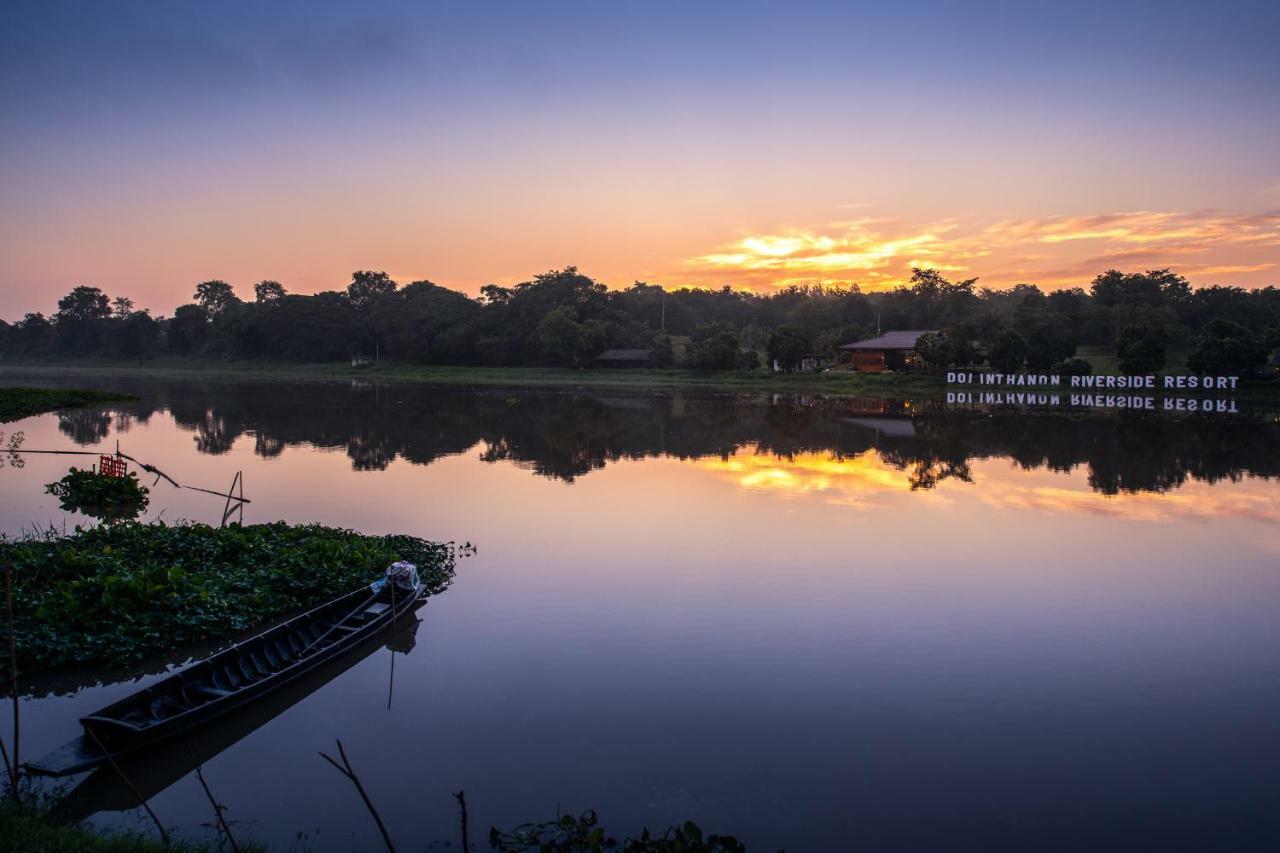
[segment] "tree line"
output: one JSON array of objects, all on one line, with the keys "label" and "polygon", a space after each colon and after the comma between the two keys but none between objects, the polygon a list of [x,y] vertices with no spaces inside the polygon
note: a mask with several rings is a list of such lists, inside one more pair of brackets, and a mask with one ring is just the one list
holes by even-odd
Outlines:
[{"label": "tree line", "polygon": [[153,316],[122,295],[112,299],[98,287],[79,285],[59,301],[53,314],[31,313],[11,324],[0,320],[0,356],[23,359],[104,357],[144,359],[167,354],[225,359],[324,362],[360,355],[411,363],[462,365],[588,367],[604,349],[649,349],[652,365],[711,370],[751,369],[774,364],[792,370],[807,356],[832,357],[839,346],[890,329],[938,330],[920,341],[919,352],[928,369],[988,366],[996,371],[1086,372],[1090,365],[1074,356],[1081,345],[1101,346],[1116,353],[1122,372],[1141,374],[1162,370],[1174,352],[1186,353],[1189,370],[1206,373],[1244,373],[1263,366],[1280,343],[1280,290],[1216,286],[1193,289],[1185,278],[1163,269],[1129,274],[1110,269],[1087,286],[1046,292],[1028,283],[1000,290],[977,286],[977,279],[950,281],[933,269],[914,269],[910,283],[887,292],[865,293],[856,287],[791,286],[763,294],[731,289],[665,288],[642,282],[614,291],[570,266],[509,287],[485,285],[476,299],[425,280],[400,286],[384,272],[356,271],[344,289],[308,295],[289,293],[281,283],[267,279],[252,286],[253,299],[244,299],[224,280],[197,283],[191,303],[180,306],[171,317]]}]

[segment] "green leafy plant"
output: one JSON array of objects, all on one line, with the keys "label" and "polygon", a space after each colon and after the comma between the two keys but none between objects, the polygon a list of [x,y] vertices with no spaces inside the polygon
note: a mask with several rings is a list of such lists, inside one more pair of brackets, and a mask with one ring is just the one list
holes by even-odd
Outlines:
[{"label": "green leafy plant", "polygon": [[71,535],[0,540],[0,559],[13,565],[14,624],[20,667],[27,673],[64,666],[129,662],[196,642],[227,640],[377,579],[390,563],[403,559],[416,564],[429,594],[441,592],[451,583],[456,556],[471,550],[402,535],[374,536],[316,525],[294,526],[282,523],[217,528],[199,524],[168,525],[128,523],[77,530]]},{"label": "green leafy plant", "polygon": [[124,477],[104,476],[91,470],[84,470],[72,467],[67,475],[57,482],[46,485],[46,492],[58,498],[62,509],[66,511],[79,512],[111,524],[134,519],[144,512],[149,502],[148,489],[139,483],[135,472],[130,472]]}]

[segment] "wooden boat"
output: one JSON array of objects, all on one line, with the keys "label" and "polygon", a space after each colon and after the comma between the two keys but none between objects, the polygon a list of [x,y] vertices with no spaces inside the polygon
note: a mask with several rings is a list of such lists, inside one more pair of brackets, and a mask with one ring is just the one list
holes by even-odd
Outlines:
[{"label": "wooden boat", "polygon": [[65,776],[89,770],[116,756],[127,754],[188,730],[281,687],[409,615],[423,603],[424,588],[400,589],[389,580],[375,593],[366,586],[302,614],[194,664],[80,720],[85,733],[26,767],[36,775]]},{"label": "wooden boat", "polygon": [[[61,822],[80,823],[99,812],[136,810],[140,798],[150,800],[190,774],[198,766],[209,762],[314,693],[379,652],[406,655],[412,650],[421,621],[417,614],[406,614],[395,626],[367,638],[336,657],[256,701],[245,704],[206,724],[155,744],[115,757],[115,766],[104,763],[89,773],[51,806],[51,817]],[[421,597],[418,607],[428,600]]]}]

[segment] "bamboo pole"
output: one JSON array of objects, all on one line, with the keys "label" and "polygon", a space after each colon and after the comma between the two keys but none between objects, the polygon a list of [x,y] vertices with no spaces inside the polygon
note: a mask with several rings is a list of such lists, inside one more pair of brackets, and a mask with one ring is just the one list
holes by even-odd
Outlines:
[{"label": "bamboo pole", "polygon": [[20,703],[18,687],[19,672],[17,667],[15,629],[12,596],[12,579],[13,569],[12,560],[6,560],[5,571],[5,597],[6,601],[8,646],[12,696],[13,720],[13,744],[11,774],[12,796],[15,802],[20,802]]}]

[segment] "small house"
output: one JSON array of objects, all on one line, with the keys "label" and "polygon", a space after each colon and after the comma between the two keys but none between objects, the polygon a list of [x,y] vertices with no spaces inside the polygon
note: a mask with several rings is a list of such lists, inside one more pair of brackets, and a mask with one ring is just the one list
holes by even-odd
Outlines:
[{"label": "small house", "polygon": [[840,351],[851,353],[851,363],[857,372],[868,373],[879,373],[885,370],[908,370],[919,364],[919,357],[916,347],[919,338],[927,334],[937,334],[937,330],[892,330],[875,337],[839,346]]}]

